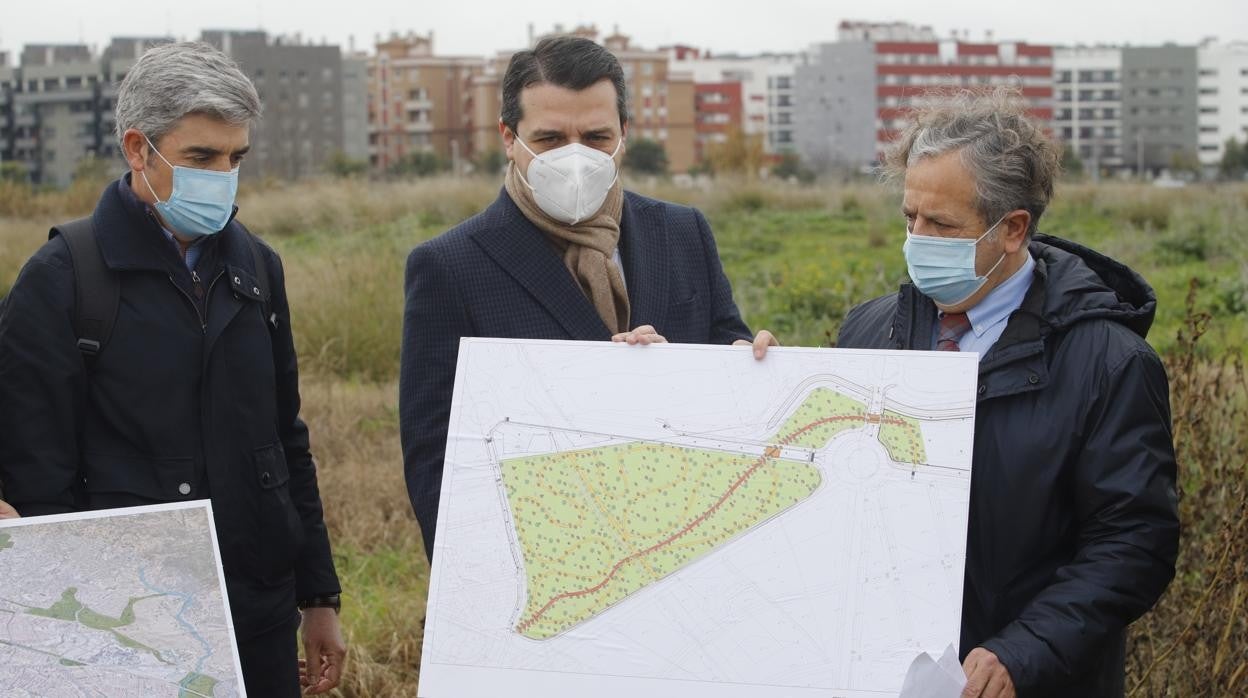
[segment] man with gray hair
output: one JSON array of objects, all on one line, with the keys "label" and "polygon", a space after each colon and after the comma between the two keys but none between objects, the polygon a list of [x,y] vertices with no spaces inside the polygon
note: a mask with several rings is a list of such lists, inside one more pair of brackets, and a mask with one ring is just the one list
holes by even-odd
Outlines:
[{"label": "man with gray hair", "polygon": [[211,498],[247,693],[256,696],[298,696],[301,680],[295,631],[301,627],[307,663],[301,679],[310,693],[325,693],[339,682],[345,651],[337,617],[340,589],[331,555],[306,427],[299,415],[298,373],[282,267],[277,254],[234,219],[238,169],[249,147],[249,130],[262,111],[256,89],[227,56],[204,44],[178,43],[153,48],[137,61],[121,85],[116,109],[117,131],[129,171],[106,188],[91,217],[54,227],[49,240],[26,264],[13,285],[0,324],[0,475],[8,502],[24,516]]},{"label": "man with gray hair", "polygon": [[980,363],[960,650],[968,680],[963,696],[1123,696],[1125,627],[1152,607],[1174,575],[1178,536],[1175,459],[1170,428],[1167,377],[1157,356],[1144,339],[1155,313],[1156,297],[1145,280],[1124,265],[1078,244],[1036,232],[1038,223],[1052,196],[1059,161],[1055,145],[1028,116],[1012,90],[981,96],[966,95],[916,113],[888,155],[887,167],[904,182],[905,255],[911,280],[898,293],[869,301],[849,312],[838,339],[839,347],[978,352]]}]

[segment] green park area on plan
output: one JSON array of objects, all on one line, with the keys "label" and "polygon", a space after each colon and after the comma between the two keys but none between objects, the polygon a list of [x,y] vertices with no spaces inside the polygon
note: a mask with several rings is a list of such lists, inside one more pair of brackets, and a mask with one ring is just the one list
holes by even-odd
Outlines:
[{"label": "green park area on plan", "polygon": [[[527,593],[515,630],[536,641],[551,638],[597,615],[642,588],[665,577],[745,531],[759,525],[810,496],[823,480],[820,470],[810,463],[779,458],[783,447],[822,448],[840,433],[861,428],[872,421],[863,402],[826,388],[814,389],[782,424],[761,454],[755,455],[653,442],[633,442],[505,460],[501,464],[502,477],[524,563]],[[889,411],[874,419],[880,423],[879,441],[897,462],[923,463],[923,443],[918,421]]]},{"label": "green park area on plan", "polygon": [[503,476],[524,559],[528,586],[527,603],[516,630],[533,639],[548,639],[590,618],[639,589],[666,576],[715,547],[811,495],[822,479],[818,470],[806,463],[653,443],[632,443],[504,461]]}]

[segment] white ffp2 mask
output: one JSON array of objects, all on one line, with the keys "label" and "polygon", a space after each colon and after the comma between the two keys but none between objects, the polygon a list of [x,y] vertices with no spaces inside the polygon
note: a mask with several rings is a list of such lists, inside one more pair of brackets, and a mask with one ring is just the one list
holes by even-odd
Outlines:
[{"label": "white ffp2 mask", "polygon": [[570,225],[583,221],[597,213],[618,176],[614,160],[623,142],[622,137],[611,154],[577,143],[571,143],[540,154],[534,153],[517,134],[515,138],[533,157],[527,169],[527,177],[521,174],[521,179],[533,191],[535,200],[540,209],[554,219]]}]

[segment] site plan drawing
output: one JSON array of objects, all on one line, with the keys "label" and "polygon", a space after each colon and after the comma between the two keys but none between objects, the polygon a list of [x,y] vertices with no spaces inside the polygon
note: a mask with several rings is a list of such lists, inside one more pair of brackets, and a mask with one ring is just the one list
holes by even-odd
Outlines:
[{"label": "site plan drawing", "polygon": [[7,696],[149,696],[234,698],[244,693],[209,501],[202,501],[0,521],[0,694]]},{"label": "site plan drawing", "polygon": [[755,362],[748,348],[466,338],[461,345],[450,423],[423,649],[420,696],[757,696],[895,697],[914,656],[958,644],[977,372],[975,354],[780,348]]}]

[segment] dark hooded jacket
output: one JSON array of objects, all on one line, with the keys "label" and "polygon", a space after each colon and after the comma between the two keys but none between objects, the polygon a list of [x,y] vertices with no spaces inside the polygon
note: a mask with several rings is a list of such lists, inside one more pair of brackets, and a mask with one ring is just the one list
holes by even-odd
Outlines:
[{"label": "dark hooded jacket", "polygon": [[[1124,265],[1082,246],[1051,236],[1037,235],[1028,248],[1036,263],[1032,285],[1001,336],[980,361],[960,648],[963,659],[976,646],[991,650],[1007,668],[1020,696],[1104,697],[1124,694],[1125,627],[1152,607],[1174,575],[1179,529],[1167,378],[1160,360],[1144,339],[1153,319],[1157,299],[1145,280]],[[838,337],[839,347],[930,350],[937,313],[933,302],[908,283],[896,294],[870,301],[851,310]]]},{"label": "dark hooded jacket", "polygon": [[[58,236],[47,242],[25,265],[8,296],[0,324],[0,471],[8,500],[25,516],[210,498],[236,631],[241,640],[293,621],[296,600],[339,592],[325,526],[307,430],[299,415],[298,375],[281,264],[277,255],[234,220],[217,234],[204,239],[194,278],[151,214],[122,179],[107,187],[93,215],[94,232],[104,263],[120,279],[120,301],[110,340],[89,364],[77,347],[74,329],[75,277],[68,245]],[[270,288],[256,271],[251,244],[259,245]]]}]

